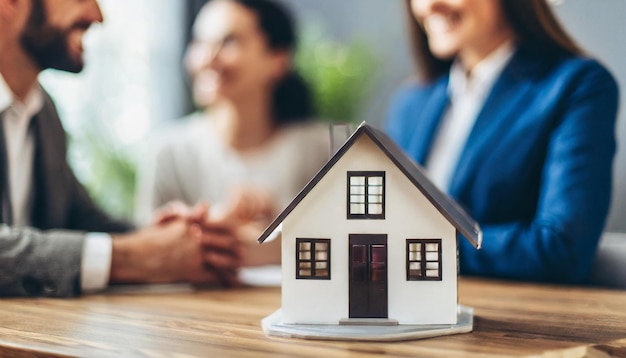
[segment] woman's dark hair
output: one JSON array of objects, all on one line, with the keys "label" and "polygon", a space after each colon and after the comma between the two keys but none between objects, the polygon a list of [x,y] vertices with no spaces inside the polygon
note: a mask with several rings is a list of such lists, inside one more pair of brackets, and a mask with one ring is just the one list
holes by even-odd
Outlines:
[{"label": "woman's dark hair", "polygon": [[[519,46],[525,50],[536,56],[548,59],[580,55],[584,53],[567,33],[557,19],[546,0],[499,0],[505,19],[513,31]],[[411,9],[411,0],[405,0],[413,54],[418,66],[421,79],[428,81],[433,81],[449,71],[452,60],[444,60],[436,58],[429,49],[427,37],[423,29],[414,18]]]},{"label": "woman's dark hair", "polygon": [[[281,4],[272,0],[228,0],[243,6],[255,13],[258,19],[259,28],[265,37],[269,48],[276,51],[294,51],[297,44],[297,37],[293,19],[289,11]],[[277,125],[306,121],[312,118],[315,113],[310,89],[304,80],[295,70],[291,70],[275,85],[273,97],[273,113]]]}]

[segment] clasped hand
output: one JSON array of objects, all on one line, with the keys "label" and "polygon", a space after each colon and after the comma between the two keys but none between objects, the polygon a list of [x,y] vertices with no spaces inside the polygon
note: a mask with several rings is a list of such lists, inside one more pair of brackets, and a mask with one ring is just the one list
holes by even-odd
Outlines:
[{"label": "clasped hand", "polygon": [[181,263],[187,273],[185,280],[197,284],[218,284],[226,287],[240,285],[236,275],[239,268],[245,266],[252,266],[269,263],[276,263],[280,261],[279,252],[271,255],[266,248],[261,249],[257,243],[256,239],[272,218],[274,214],[274,207],[270,195],[261,190],[238,189],[231,194],[228,204],[220,210],[211,210],[208,203],[202,202],[190,207],[181,202],[176,201],[168,203],[156,213],[153,221],[156,227],[164,227],[186,223],[188,241],[185,245],[188,251],[185,255],[187,262]]}]

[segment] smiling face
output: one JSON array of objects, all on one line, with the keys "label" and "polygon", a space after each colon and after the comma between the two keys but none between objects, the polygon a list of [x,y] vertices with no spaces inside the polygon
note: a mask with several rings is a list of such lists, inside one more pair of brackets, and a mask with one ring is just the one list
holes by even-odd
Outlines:
[{"label": "smiling face", "polygon": [[102,14],[96,0],[33,0],[29,18],[21,36],[20,41],[24,50],[41,69],[52,68],[72,72],[80,72],[84,65],[82,40],[84,34],[93,22],[103,22]]},{"label": "smiling face", "polygon": [[194,26],[193,41],[187,50],[185,62],[193,84],[194,99],[197,105],[206,106],[223,99],[234,101],[241,100],[255,91],[263,91],[270,93],[273,86],[288,70],[289,54],[285,51],[272,50],[268,47],[267,40],[259,27],[256,13],[235,2],[215,0],[204,6],[198,17]]},{"label": "smiling face", "polygon": [[458,55],[465,67],[470,69],[478,62],[507,40],[513,38],[513,33],[506,21],[499,0],[411,0],[411,10],[416,20],[423,28],[427,36],[430,50],[435,56],[441,59],[451,59]]}]

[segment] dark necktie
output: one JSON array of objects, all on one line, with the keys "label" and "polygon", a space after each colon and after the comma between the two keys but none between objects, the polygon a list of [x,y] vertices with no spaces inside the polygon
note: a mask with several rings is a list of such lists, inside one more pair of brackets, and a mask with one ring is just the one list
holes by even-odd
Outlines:
[{"label": "dark necktie", "polygon": [[0,115],[0,188],[0,219],[2,223],[11,225],[13,220],[10,190],[9,171],[8,152],[6,144],[6,140],[4,130],[4,116],[5,112],[1,112]]}]

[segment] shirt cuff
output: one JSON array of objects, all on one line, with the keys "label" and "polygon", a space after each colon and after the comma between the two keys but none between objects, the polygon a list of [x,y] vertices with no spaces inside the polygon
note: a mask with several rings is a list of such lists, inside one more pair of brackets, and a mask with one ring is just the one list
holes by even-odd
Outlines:
[{"label": "shirt cuff", "polygon": [[112,253],[112,240],[110,235],[102,233],[87,233],[82,251],[81,272],[81,288],[84,293],[101,290],[107,287],[109,279]]}]

